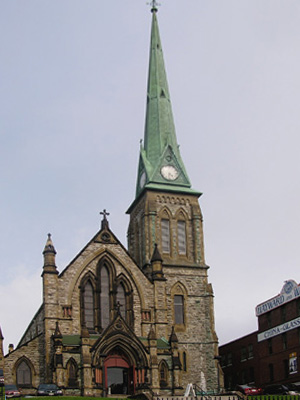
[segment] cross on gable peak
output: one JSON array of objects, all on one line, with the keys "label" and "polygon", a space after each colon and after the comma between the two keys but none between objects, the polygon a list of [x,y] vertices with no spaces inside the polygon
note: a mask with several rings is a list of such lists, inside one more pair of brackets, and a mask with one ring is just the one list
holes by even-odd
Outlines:
[{"label": "cross on gable peak", "polygon": [[104,229],[109,227],[108,224],[107,216],[108,216],[111,214],[105,210],[107,209],[102,209],[104,210],[100,212],[100,215],[104,216],[103,217],[102,221],[101,222],[101,229]]},{"label": "cross on gable peak", "polygon": [[105,210],[107,209],[104,209],[101,213],[100,211],[100,215],[103,215],[103,219],[106,220],[107,220],[107,216],[108,216],[111,214]]}]

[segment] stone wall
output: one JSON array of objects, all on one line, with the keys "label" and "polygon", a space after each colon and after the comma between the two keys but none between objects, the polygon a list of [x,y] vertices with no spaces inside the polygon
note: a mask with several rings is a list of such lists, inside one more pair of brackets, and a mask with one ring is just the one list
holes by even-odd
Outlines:
[{"label": "stone wall", "polygon": [[24,388],[22,390],[23,394],[35,394],[35,390],[39,384],[44,378],[44,345],[43,334],[40,334],[32,340],[25,345],[19,347],[5,356],[5,383],[16,383],[16,369],[18,365],[22,360],[26,360],[29,365],[30,365],[32,374],[32,382],[33,388],[28,389]]},{"label": "stone wall", "polygon": [[39,335],[44,332],[44,327],[43,323],[44,317],[44,309],[42,305],[30,323],[28,327],[20,341],[19,346],[21,346],[32,340]]}]

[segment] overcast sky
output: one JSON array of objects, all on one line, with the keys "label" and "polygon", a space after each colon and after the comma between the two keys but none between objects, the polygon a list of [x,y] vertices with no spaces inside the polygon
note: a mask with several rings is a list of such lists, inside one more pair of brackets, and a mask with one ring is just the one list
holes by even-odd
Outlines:
[{"label": "overcast sky", "polygon": [[[134,198],[140,139],[143,138],[150,36],[151,14],[145,0],[0,0],[0,297],[0,325],[5,338],[4,347],[6,353],[9,343],[16,345],[41,303],[43,250],[49,231],[57,248],[57,267],[61,272],[100,228],[99,212],[105,208],[110,212],[109,220],[111,228],[125,246],[128,217],[125,212]],[[194,188],[204,193],[200,201],[204,217],[206,261],[209,266],[209,279],[214,287],[216,326],[221,345],[257,329],[255,306],[279,293],[286,279],[293,279],[299,284],[300,248],[300,159],[300,51],[300,0],[161,0],[158,17],[178,140],[184,162]]]}]

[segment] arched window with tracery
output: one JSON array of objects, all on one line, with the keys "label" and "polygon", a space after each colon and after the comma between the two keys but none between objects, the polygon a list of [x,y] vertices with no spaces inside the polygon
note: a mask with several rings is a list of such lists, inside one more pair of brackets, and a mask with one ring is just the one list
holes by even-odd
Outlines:
[{"label": "arched window with tracery", "polygon": [[186,311],[188,295],[187,291],[185,287],[181,282],[177,282],[172,288],[171,290],[173,303],[173,319],[175,326],[175,330],[177,331],[181,331],[185,330],[186,323],[187,323],[186,319],[187,319]]},{"label": "arched window with tracery", "polygon": [[181,209],[176,213],[177,227],[177,245],[178,255],[181,256],[186,256],[187,254],[187,219],[188,221],[187,216],[185,212]]},{"label": "arched window with tracery", "polygon": [[119,302],[120,308],[120,313],[124,320],[126,320],[127,308],[126,300],[126,296],[125,289],[122,283],[120,283],[117,288],[117,305]]},{"label": "arched window with tracery", "polygon": [[109,274],[106,266],[104,264],[100,270],[100,303],[101,321],[101,325],[102,329],[104,329],[109,325],[110,319],[110,298],[109,300],[110,287]]},{"label": "arched window with tracery", "polygon": [[90,271],[82,278],[80,286],[81,322],[82,327],[84,326],[92,333],[101,332],[106,329],[116,314],[116,307],[119,301],[120,306],[119,309],[122,316],[129,326],[133,326],[133,292],[131,284],[126,275],[120,274],[117,278],[114,265],[109,258],[105,256],[98,263],[95,274]]},{"label": "arched window with tracery", "polygon": [[74,359],[70,359],[67,364],[67,371],[68,387],[73,388],[78,387],[78,382],[77,377],[78,369],[77,364]]},{"label": "arched window with tracery", "polygon": [[17,367],[16,372],[16,376],[17,386],[20,387],[31,387],[32,385],[32,378],[31,369],[26,360],[22,360]]},{"label": "arched window with tracery", "polygon": [[84,319],[85,325],[88,329],[94,329],[95,322],[94,317],[94,292],[93,287],[90,281],[87,281],[84,287],[83,296]]},{"label": "arched window with tracery", "polygon": [[132,286],[129,280],[124,274],[120,274],[116,279],[114,283],[114,287],[116,288],[115,294],[116,292],[115,304],[120,306],[119,309],[121,315],[126,322],[129,326],[133,327],[134,320],[133,307],[133,293]]},{"label": "arched window with tracery", "polygon": [[167,219],[162,219],[161,222],[161,228],[162,246],[162,252],[165,253],[169,254],[170,252],[170,221]]},{"label": "arched window with tracery", "polygon": [[167,254],[171,254],[171,233],[170,216],[167,210],[165,209],[164,209],[160,217],[161,240],[161,247],[162,253]]},{"label": "arched window with tracery", "polygon": [[159,365],[159,371],[160,387],[163,388],[167,387],[168,385],[168,378],[169,373],[167,364],[165,360],[163,360]]},{"label": "arched window with tracery", "polygon": [[186,224],[185,220],[178,220],[177,223],[177,233],[178,251],[179,255],[186,255],[187,250],[186,241]]},{"label": "arched window with tracery", "polygon": [[184,324],[184,297],[181,295],[174,295],[174,310],[175,324]]}]

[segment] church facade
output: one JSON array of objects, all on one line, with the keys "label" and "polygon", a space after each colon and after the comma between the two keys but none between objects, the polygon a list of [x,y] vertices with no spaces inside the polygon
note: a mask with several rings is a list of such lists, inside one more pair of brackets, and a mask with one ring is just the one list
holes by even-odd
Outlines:
[{"label": "church facade", "polygon": [[135,198],[129,208],[128,251],[118,240],[109,226],[108,214],[104,209],[101,228],[63,271],[58,272],[55,261],[56,253],[50,234],[43,251],[44,261],[42,274],[43,290],[43,301],[16,348],[12,348],[3,359],[6,383],[16,383],[24,393],[33,394],[40,383],[55,383],[64,390],[64,394],[76,394],[102,396],[108,394],[134,394],[142,392],[171,395],[183,394],[188,383],[196,384],[204,391],[217,390],[219,386],[218,343],[214,322],[213,292],[208,277],[204,255],[202,215],[198,200],[201,193],[193,190],[179,152],[176,136],[157,20],[157,9],[153,5],[145,130],[144,141],[141,145]]}]

